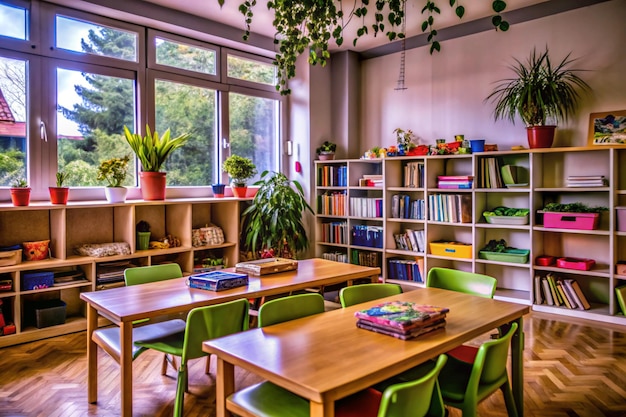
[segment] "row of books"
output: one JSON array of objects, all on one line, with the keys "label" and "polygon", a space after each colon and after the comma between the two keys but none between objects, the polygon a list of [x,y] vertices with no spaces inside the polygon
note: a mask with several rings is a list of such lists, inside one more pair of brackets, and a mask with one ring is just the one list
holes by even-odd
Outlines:
[{"label": "row of books", "polygon": [[471,223],[472,219],[472,203],[470,194],[430,194],[428,197],[428,202],[429,220],[434,221],[457,223]]},{"label": "row of books", "polygon": [[600,175],[588,175],[586,176],[568,176],[566,183],[567,187],[603,187],[608,185],[608,181],[604,176]]},{"label": "row of books", "polygon": [[391,203],[391,218],[416,219],[423,220],[425,211],[425,200],[421,199],[411,200],[410,196],[405,194],[396,194],[392,196]]},{"label": "row of books", "polygon": [[383,248],[383,243],[384,229],[382,226],[360,225],[353,225],[352,228],[352,244],[356,246],[370,247],[375,248]]},{"label": "row of books", "polygon": [[457,176],[438,176],[438,180],[437,187],[441,189],[470,189],[473,187],[473,183],[474,177],[470,175],[461,175]]},{"label": "row of books", "polygon": [[478,175],[478,180],[477,184],[478,188],[504,188],[505,186],[502,178],[501,169],[501,164],[499,158],[495,157],[482,157],[478,159],[479,170]]},{"label": "row of books", "polygon": [[381,267],[381,257],[380,253],[353,249],[351,252],[351,258],[350,263],[357,265],[372,267]]},{"label": "row of books", "polygon": [[394,240],[396,245],[396,249],[398,249],[424,253],[425,251],[425,235],[424,230],[419,230],[405,229],[404,233],[394,234]]},{"label": "row of books", "polygon": [[322,242],[340,244],[347,244],[347,233],[348,227],[347,222],[328,222],[326,223],[322,223],[321,228],[321,234],[320,239]]},{"label": "row of books", "polygon": [[383,176],[380,174],[364,174],[359,180],[359,186],[374,187],[382,187],[383,185]]},{"label": "row of books", "polygon": [[420,283],[424,283],[424,262],[423,258],[417,258],[417,260],[401,259],[388,259],[388,278],[391,279],[416,282]]},{"label": "row of books", "polygon": [[343,216],[347,215],[345,207],[346,207],[346,195],[345,191],[343,192],[339,192],[325,193],[317,197],[317,213],[323,215]]},{"label": "row of books", "polygon": [[413,188],[424,188],[424,162],[409,162],[403,167],[404,173],[404,179],[403,186]]},{"label": "row of books", "polygon": [[420,305],[416,303],[403,301],[392,301],[379,304],[373,307],[355,312],[356,322],[357,327],[404,340],[414,339],[415,338],[445,327],[446,323],[445,319],[449,309],[444,307],[440,307],[428,305]]},{"label": "row of books", "polygon": [[382,217],[383,206],[383,202],[382,198],[360,197],[350,197],[350,215],[357,217],[380,218]]},{"label": "row of books", "polygon": [[338,186],[342,187],[347,186],[347,166],[343,165],[342,166],[326,165],[320,166],[319,165],[317,175],[318,181],[318,186]]},{"label": "row of books", "polygon": [[338,252],[326,252],[322,254],[322,258],[328,260],[339,262],[348,263],[349,259],[346,253]]},{"label": "row of books", "polygon": [[590,309],[590,305],[581,288],[577,281],[573,279],[563,279],[549,272],[546,276],[542,277],[538,275],[535,278],[535,304],[545,304],[553,306],[564,306],[570,309],[575,309],[586,310]]}]

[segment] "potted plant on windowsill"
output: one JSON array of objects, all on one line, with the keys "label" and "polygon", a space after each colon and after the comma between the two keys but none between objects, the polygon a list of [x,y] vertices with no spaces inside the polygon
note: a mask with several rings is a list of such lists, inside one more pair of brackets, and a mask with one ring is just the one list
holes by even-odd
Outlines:
[{"label": "potted plant on windowsill", "polygon": [[333,160],[335,156],[335,153],[337,145],[334,143],[327,141],[325,141],[321,146],[316,149],[316,153],[319,160]]},{"label": "potted plant on windowsill", "polygon": [[31,189],[28,185],[27,180],[23,178],[19,178],[12,183],[10,190],[11,199],[14,206],[28,206],[30,202]]},{"label": "potted plant on windowsill", "polygon": [[63,185],[65,181],[69,178],[69,173],[68,173],[59,170],[56,174],[56,186],[50,186],[49,189],[50,200],[52,204],[67,204],[68,199],[69,195],[69,188]]},{"label": "potted plant on windowsill", "polygon": [[105,194],[108,202],[113,203],[125,202],[127,193],[127,189],[123,185],[128,173],[128,164],[131,158],[127,155],[121,158],[113,158],[102,161],[99,167],[97,180],[102,181],[106,181],[107,185],[105,189]]},{"label": "potted plant on windowsill", "polygon": [[125,137],[131,148],[141,163],[142,169],[140,172],[142,196],[144,200],[165,200],[166,173],[161,171],[161,167],[173,151],[183,146],[189,138],[189,134],[183,134],[176,137],[172,138],[168,128],[161,137],[155,130],[153,133],[147,124],[145,136],[135,133],[131,133],[128,127],[124,126],[124,131]]},{"label": "potted plant on windowsill", "polygon": [[278,256],[289,258],[296,258],[297,254],[305,250],[309,244],[303,220],[305,210],[313,214],[313,210],[306,201],[302,186],[296,181],[291,181],[283,174],[264,170],[259,181],[254,184],[260,186],[251,204],[242,214],[242,233],[244,250],[252,253],[254,258]]},{"label": "potted plant on windowsill", "polygon": [[257,172],[255,164],[248,158],[235,155],[231,155],[225,160],[222,169],[232,178],[231,187],[233,191],[233,195],[236,197],[242,198],[246,197],[247,189],[247,180],[253,177]]},{"label": "potted plant on windowsill", "polygon": [[487,98],[495,103],[494,115],[496,120],[507,118],[514,123],[517,113],[526,125],[529,145],[530,148],[548,148],[552,146],[556,127],[555,122],[566,120],[575,113],[580,97],[578,90],[585,92],[590,91],[589,85],[574,73],[582,70],[566,68],[575,60],[569,58],[569,53],[558,65],[553,65],[550,59],[548,49],[541,53],[533,49],[526,63],[515,59],[516,64],[510,67],[514,72],[516,77],[499,81],[495,89]]}]

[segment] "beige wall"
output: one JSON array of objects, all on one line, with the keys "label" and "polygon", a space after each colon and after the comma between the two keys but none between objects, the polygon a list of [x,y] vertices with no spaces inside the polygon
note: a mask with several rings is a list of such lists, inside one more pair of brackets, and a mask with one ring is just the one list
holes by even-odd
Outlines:
[{"label": "beige wall", "polygon": [[626,109],[626,0],[615,0],[511,26],[508,32],[490,31],[443,42],[441,53],[429,56],[428,46],[407,51],[405,85],[409,89],[395,92],[399,69],[400,54],[395,54],[363,61],[361,79],[361,142],[359,150],[352,150],[352,157],[357,157],[372,146],[387,146],[395,144],[394,128],[412,129],[420,138],[420,143],[433,144],[436,138],[444,138],[450,141],[457,134],[464,134],[466,139],[485,138],[488,143],[496,143],[502,151],[514,145],[528,146],[523,123],[519,119],[514,125],[509,121],[493,121],[493,104],[484,102],[484,98],[492,91],[494,82],[514,75],[507,67],[514,58],[525,60],[534,46],[542,51],[547,44],[553,61],[559,61],[568,53],[580,58],[575,67],[590,70],[579,75],[592,86],[593,93],[584,99],[577,116],[558,129],[555,146],[584,146],[587,142],[589,113]]}]

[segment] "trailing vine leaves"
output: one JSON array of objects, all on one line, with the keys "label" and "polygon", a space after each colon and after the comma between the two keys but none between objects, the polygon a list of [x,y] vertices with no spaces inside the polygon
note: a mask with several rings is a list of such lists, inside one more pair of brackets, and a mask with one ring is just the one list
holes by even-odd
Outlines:
[{"label": "trailing vine leaves", "polygon": [[501,0],[495,0],[492,4],[492,8],[496,14],[492,18],[492,23],[496,30],[507,31],[509,28],[509,23],[505,20],[503,18],[500,13],[506,8],[506,2]]}]

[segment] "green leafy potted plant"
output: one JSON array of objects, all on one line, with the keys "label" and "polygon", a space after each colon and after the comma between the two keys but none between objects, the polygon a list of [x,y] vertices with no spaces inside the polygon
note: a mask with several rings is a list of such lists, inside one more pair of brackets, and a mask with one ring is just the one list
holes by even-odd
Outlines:
[{"label": "green leafy potted plant", "polygon": [[22,178],[17,178],[12,184],[10,190],[11,199],[14,206],[28,206],[30,202],[30,198],[31,190],[26,179]]},{"label": "green leafy potted plant", "polygon": [[161,171],[162,166],[173,151],[183,146],[189,138],[189,134],[183,134],[176,137],[172,138],[168,128],[161,137],[155,130],[153,133],[147,124],[145,136],[135,133],[131,133],[128,127],[124,126],[124,132],[126,140],[141,163],[142,169],[140,173],[142,195],[144,200],[165,200],[166,173]]},{"label": "green leafy potted plant", "polygon": [[231,186],[234,196],[241,198],[245,198],[247,191],[247,180],[253,177],[257,172],[255,164],[248,158],[235,155],[231,155],[224,161],[222,169],[230,176],[232,181]]},{"label": "green leafy potted plant", "polygon": [[61,170],[56,173],[56,186],[50,186],[49,189],[50,200],[52,204],[67,204],[68,199],[69,195],[69,187],[64,186],[64,182],[68,179],[70,174]]},{"label": "green leafy potted plant", "polygon": [[244,250],[252,252],[255,258],[275,255],[288,258],[295,258],[298,253],[308,249],[309,242],[303,222],[303,213],[307,211],[313,214],[313,210],[306,201],[302,186],[296,181],[291,181],[283,174],[264,170],[259,181],[254,184],[260,186],[251,204],[242,214],[242,237]]},{"label": "green leafy potted plant", "polygon": [[544,52],[538,53],[534,48],[526,62],[515,59],[516,64],[510,67],[516,77],[498,81],[496,88],[486,99],[495,103],[494,115],[496,120],[508,118],[515,124],[515,116],[519,115],[527,127],[528,140],[530,148],[547,148],[552,146],[556,127],[553,123],[566,120],[575,113],[580,97],[578,90],[585,92],[590,90],[589,85],[575,73],[582,70],[568,68],[573,61],[569,54],[556,65],[552,65],[547,46]]},{"label": "green leafy potted plant", "polygon": [[102,161],[98,169],[98,175],[97,179],[100,181],[106,181],[107,185],[105,189],[105,193],[107,200],[111,203],[125,202],[127,190],[123,185],[127,177],[128,169],[128,165],[130,161],[130,157],[127,155],[121,158],[112,158]]},{"label": "green leafy potted plant", "polygon": [[335,153],[337,146],[336,144],[328,141],[325,141],[321,146],[316,149],[316,153],[319,160],[333,160],[335,156]]}]

